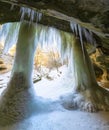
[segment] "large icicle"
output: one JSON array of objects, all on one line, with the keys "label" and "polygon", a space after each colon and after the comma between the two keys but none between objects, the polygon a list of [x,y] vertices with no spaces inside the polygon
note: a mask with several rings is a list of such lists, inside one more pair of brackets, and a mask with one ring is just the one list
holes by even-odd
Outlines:
[{"label": "large icicle", "polygon": [[[70,40],[71,44],[69,44],[71,48],[71,52],[69,56],[71,71],[68,73],[70,74],[72,70],[74,81],[73,92],[68,94],[61,97],[62,103],[63,106],[68,109],[72,109],[71,108],[84,110],[90,112],[95,112],[98,110],[109,110],[109,93],[105,90],[102,88],[98,86],[95,76],[94,70],[88,54],[86,49],[84,45],[82,47],[81,45],[81,41],[83,40],[84,41],[84,33],[83,29],[76,28],[78,29],[75,30],[78,30],[78,36],[76,37],[72,35]],[[90,36],[89,41],[91,38],[91,43],[93,40],[93,38],[91,33],[87,33],[87,35],[85,33],[85,36]],[[72,31],[73,30],[74,33],[75,26],[74,24]],[[84,56],[83,54],[83,49],[84,51]],[[85,61],[84,63],[84,58],[85,56]],[[80,39],[82,38],[82,40]]]},{"label": "large icicle", "polygon": [[8,86],[2,95],[2,96],[0,99],[0,125],[7,125],[15,122],[20,120],[24,118],[29,115],[30,110],[32,110],[35,108],[32,106],[36,105],[32,102],[34,102],[34,95],[32,78],[33,62],[35,49],[36,49],[37,42],[35,42],[35,37],[36,37],[38,33],[36,33],[36,26],[33,24],[30,25],[26,22],[22,22],[24,23],[21,23],[20,29],[17,42],[16,53],[14,64],[10,81],[9,80]]}]

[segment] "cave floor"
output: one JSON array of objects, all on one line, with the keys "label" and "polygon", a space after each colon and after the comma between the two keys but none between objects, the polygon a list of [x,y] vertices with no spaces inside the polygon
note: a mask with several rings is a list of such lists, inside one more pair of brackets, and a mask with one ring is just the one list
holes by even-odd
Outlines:
[{"label": "cave floor", "polygon": [[37,115],[35,115],[29,118],[24,120],[24,121],[14,124],[10,126],[2,127],[0,127],[0,130],[109,130],[109,113],[105,112],[94,113],[94,114],[78,111],[69,111],[66,110],[62,111],[55,111],[48,113],[45,112],[45,113]]},{"label": "cave floor", "polygon": [[[104,112],[90,113],[77,110],[66,110],[57,104],[52,111],[43,111],[43,113],[37,113],[23,120],[12,125],[9,125],[4,127],[0,127],[0,130],[109,130],[109,112]],[[48,79],[47,78],[43,78],[38,82],[34,84],[34,87],[37,94],[37,96],[39,96],[45,99],[50,99],[54,101],[58,102],[59,96],[71,91],[72,89],[72,81],[69,77],[65,78],[64,74],[67,72],[64,72],[60,77],[59,73],[57,76],[55,72],[54,72],[50,75],[52,75],[52,78]],[[2,92],[5,88],[10,76],[10,72],[7,73],[1,74],[0,75],[0,86],[2,86],[0,89],[0,95]],[[43,108],[46,109],[48,108]],[[58,108],[60,109],[55,109]]]}]

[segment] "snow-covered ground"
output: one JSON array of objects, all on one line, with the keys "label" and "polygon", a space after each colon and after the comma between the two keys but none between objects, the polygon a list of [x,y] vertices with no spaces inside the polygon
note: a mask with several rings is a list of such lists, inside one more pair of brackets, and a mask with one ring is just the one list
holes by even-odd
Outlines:
[{"label": "snow-covered ground", "polygon": [[[37,111],[36,109],[36,113],[32,113],[29,117],[21,121],[16,123],[9,126],[9,125],[4,127],[0,127],[0,130],[109,130],[109,112],[105,112],[91,113],[84,112],[77,110],[67,110],[63,108],[62,107],[58,102],[59,97],[64,94],[72,91],[73,81],[73,77],[72,79],[70,75],[67,75],[67,72],[65,67],[59,69],[62,70],[62,74],[57,74],[55,70],[50,73],[50,76],[53,77],[49,80],[45,78],[42,78],[42,80],[34,84],[34,86],[37,96],[38,96],[42,97],[45,105],[42,105],[43,108],[41,109],[44,111]],[[2,88],[0,88],[0,94],[6,87],[6,83],[8,82],[10,75],[10,71],[9,73],[1,74],[0,77],[0,84],[2,84],[5,86]],[[39,105],[41,105],[40,102]]]}]

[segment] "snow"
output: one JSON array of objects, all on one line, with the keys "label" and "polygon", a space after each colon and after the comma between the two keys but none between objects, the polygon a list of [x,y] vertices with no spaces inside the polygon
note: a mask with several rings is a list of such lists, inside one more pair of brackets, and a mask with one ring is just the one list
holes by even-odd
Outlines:
[{"label": "snow", "polygon": [[42,114],[31,116],[31,117],[13,125],[1,128],[0,130],[109,130],[109,117],[107,113],[103,112],[98,113],[94,114],[84,112],[76,111],[69,111],[65,110],[63,111],[54,111],[47,113],[46,112]]},{"label": "snow", "polygon": [[[45,78],[42,78],[42,80],[34,84],[34,88],[36,92],[37,96],[41,96],[38,99],[38,103],[42,108],[42,110],[37,111],[30,114],[27,118],[9,126],[2,127],[1,125],[0,130],[109,130],[109,112],[104,112],[92,113],[84,112],[77,110],[67,110],[62,107],[59,103],[59,97],[64,94],[72,91],[73,81],[73,77],[72,79],[70,75],[67,75],[67,71],[65,66],[62,67],[58,70],[63,72],[59,75],[56,70],[51,71],[50,75],[52,78],[52,80],[49,80]],[[7,83],[9,80],[10,72],[3,74],[0,75],[0,84],[4,82]],[[6,86],[2,88],[0,88],[0,94],[6,87]]]},{"label": "snow", "polygon": [[[44,98],[52,98],[50,99],[55,100],[59,99],[60,95],[63,95],[64,94],[72,91],[73,81],[73,79],[69,78],[71,76],[66,77],[67,71],[67,70],[66,66],[64,66],[59,69],[59,70],[58,74],[56,70],[52,70],[52,72],[48,75],[50,76],[52,80],[49,80],[45,78],[42,78],[42,81],[35,84],[35,89],[38,96],[42,96]],[[60,72],[62,72],[62,74],[59,73]],[[62,71],[63,70],[65,71]],[[42,91],[43,90],[45,91]]]}]

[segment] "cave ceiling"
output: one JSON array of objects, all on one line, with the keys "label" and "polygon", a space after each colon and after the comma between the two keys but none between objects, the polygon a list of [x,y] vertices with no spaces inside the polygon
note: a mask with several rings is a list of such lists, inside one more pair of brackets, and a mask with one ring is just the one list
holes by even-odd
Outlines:
[{"label": "cave ceiling", "polygon": [[[109,51],[108,48],[109,50],[109,0],[65,0],[0,0],[0,23],[2,23],[20,21],[21,16],[20,11],[20,7],[27,7],[42,13],[43,14],[41,20],[38,22],[41,24],[54,27],[67,32],[72,32],[71,28],[70,27],[70,22],[73,21],[90,30],[96,34],[101,38],[102,44],[105,49],[108,49],[105,51]],[[15,6],[12,8],[13,4]],[[27,18],[26,18],[27,20],[29,19]]]}]

